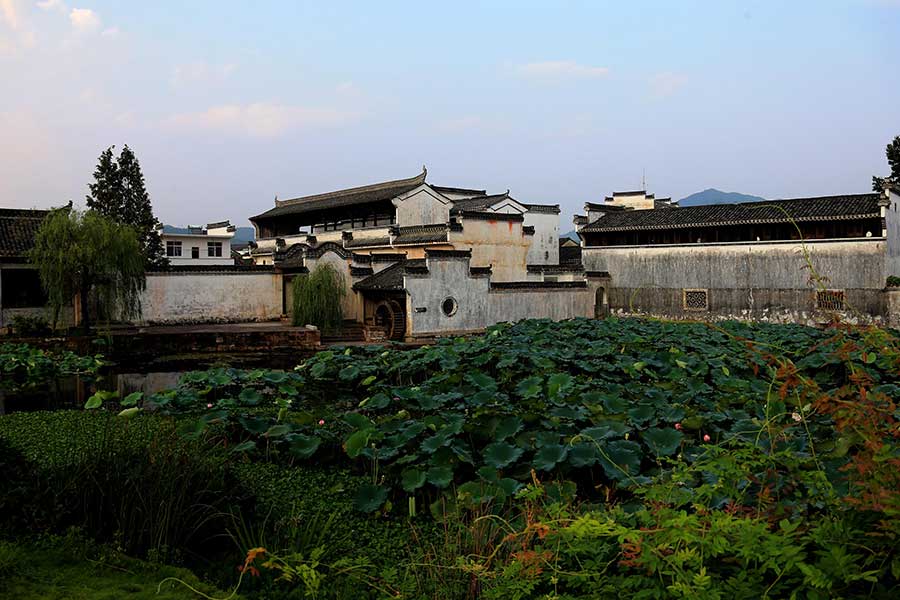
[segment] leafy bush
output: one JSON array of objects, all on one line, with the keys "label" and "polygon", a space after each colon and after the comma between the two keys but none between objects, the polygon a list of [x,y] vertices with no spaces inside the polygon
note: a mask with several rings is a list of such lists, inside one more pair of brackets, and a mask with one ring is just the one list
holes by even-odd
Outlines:
[{"label": "leafy bush", "polygon": [[311,324],[316,326],[325,331],[331,331],[340,327],[342,320],[341,304],[347,293],[346,284],[342,275],[336,268],[326,262],[317,265],[309,275],[297,275],[292,282],[293,306],[292,323],[296,326]]},{"label": "leafy bush", "polygon": [[13,327],[17,335],[22,336],[43,336],[51,333],[51,329],[49,321],[42,315],[19,315],[13,317],[12,322]]},{"label": "leafy bush", "polygon": [[886,287],[900,287],[900,277],[896,276],[888,276],[886,282]]}]

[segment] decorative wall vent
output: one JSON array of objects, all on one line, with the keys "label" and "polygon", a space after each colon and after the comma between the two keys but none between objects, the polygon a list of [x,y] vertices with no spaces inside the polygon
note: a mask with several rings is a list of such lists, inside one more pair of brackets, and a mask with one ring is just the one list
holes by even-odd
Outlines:
[{"label": "decorative wall vent", "polygon": [[816,292],[816,308],[822,310],[843,311],[845,307],[844,296],[844,290],[822,290]]},{"label": "decorative wall vent", "polygon": [[709,311],[708,298],[708,290],[704,289],[683,289],[683,309],[686,311]]}]

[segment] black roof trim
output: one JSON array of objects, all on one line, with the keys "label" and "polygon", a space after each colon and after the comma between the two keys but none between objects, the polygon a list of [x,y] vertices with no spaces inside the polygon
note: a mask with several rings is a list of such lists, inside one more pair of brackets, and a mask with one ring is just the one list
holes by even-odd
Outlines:
[{"label": "black roof trim", "polygon": [[480,190],[465,188],[446,186],[431,185],[432,189],[441,192],[467,194],[471,194],[474,196],[483,196],[487,195],[486,190]]},{"label": "black roof trim", "polygon": [[372,275],[374,272],[372,267],[368,267],[350,266],[350,273],[352,277],[364,277]]},{"label": "black roof trim", "polygon": [[526,204],[522,204],[527,208],[529,212],[548,214],[560,214],[560,206],[557,204],[553,205],[535,204]]},{"label": "black roof trim", "polygon": [[532,273],[571,273],[569,272],[583,273],[584,269],[582,263],[570,263],[568,264],[544,265],[536,264],[526,265],[527,272]]},{"label": "black roof trim", "polygon": [[169,265],[165,267],[159,267],[147,270],[148,274],[177,274],[200,273],[242,273],[247,274],[252,273],[271,272],[275,271],[276,266],[270,265],[240,264],[242,265]]},{"label": "black roof trim", "polygon": [[492,274],[492,266],[482,266],[470,267],[469,272],[471,276],[487,276]]},{"label": "black roof trim", "polygon": [[560,281],[556,282],[536,281],[497,282],[493,282],[489,285],[491,290],[516,290],[539,289],[582,289],[587,287],[586,281],[581,280],[579,281]]},{"label": "black roof trim", "polygon": [[463,219],[484,220],[519,222],[524,222],[524,217],[522,214],[514,213],[499,213],[483,211],[464,211],[459,212]]},{"label": "black roof trim", "polygon": [[472,253],[471,250],[456,250],[434,249],[430,249],[426,248],[425,251],[426,257],[433,258],[471,258]]},{"label": "black roof trim", "polygon": [[395,262],[407,259],[406,258],[406,253],[375,253],[370,255],[372,257],[370,262]]}]

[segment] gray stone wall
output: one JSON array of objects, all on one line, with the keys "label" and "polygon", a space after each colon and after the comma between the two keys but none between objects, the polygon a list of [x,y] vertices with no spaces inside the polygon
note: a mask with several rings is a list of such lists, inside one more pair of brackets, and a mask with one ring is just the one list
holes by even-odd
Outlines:
[{"label": "gray stone wall", "polygon": [[[810,275],[800,242],[782,242],[608,247],[586,247],[583,251],[583,263],[587,271],[606,271],[610,273],[613,285],[618,288],[725,288],[749,290],[775,289],[798,290],[807,289]],[[807,241],[806,245],[813,265],[820,275],[828,278],[827,287],[842,289],[882,289],[885,284],[885,260],[886,242],[882,237],[849,241]]]},{"label": "gray stone wall", "polygon": [[146,290],[142,294],[142,321],[146,323],[180,323],[263,321],[279,319],[282,312],[282,275],[272,272],[227,272],[221,273],[186,272],[182,273],[148,273]]},{"label": "gray stone wall", "polygon": [[[408,293],[407,324],[409,336],[420,336],[445,333],[478,331],[496,323],[531,318],[548,318],[559,320],[580,316],[591,317],[594,311],[594,287],[578,288],[524,288],[492,290],[488,276],[470,276],[469,271],[469,259],[460,257],[430,257],[428,261],[429,275],[406,275],[405,286]],[[448,297],[456,301],[456,311],[451,315],[445,315],[441,305]]]}]

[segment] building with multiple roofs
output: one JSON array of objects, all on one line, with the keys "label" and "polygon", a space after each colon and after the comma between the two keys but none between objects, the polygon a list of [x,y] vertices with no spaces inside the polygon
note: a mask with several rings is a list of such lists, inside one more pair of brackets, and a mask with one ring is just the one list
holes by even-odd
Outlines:
[{"label": "building with multiple roofs", "polygon": [[[47,297],[42,288],[38,272],[29,263],[28,255],[41,224],[50,211],[40,210],[0,208],[0,331],[5,331],[17,316],[45,316]],[[71,319],[71,308],[60,317],[65,321]]]},{"label": "building with multiple roofs", "polygon": [[453,332],[475,331],[502,320],[547,316],[562,317],[587,316],[593,313],[593,300],[586,274],[579,263],[560,264],[559,235],[559,206],[522,203],[508,192],[491,194],[484,190],[434,185],[426,181],[428,170],[413,177],[285,200],[276,200],[274,208],[251,218],[257,238],[251,253],[256,264],[273,265],[285,274],[285,312],[290,308],[290,277],[307,272],[322,262],[329,262],[343,274],[349,290],[343,307],[345,317],[361,323],[385,327],[389,336],[397,339]]},{"label": "building with multiple roofs", "polygon": [[174,266],[227,265],[235,264],[232,254],[231,241],[235,234],[236,228],[227,220],[219,222],[207,224],[206,227],[190,226],[184,229],[164,230],[159,233],[169,263]]},{"label": "building with multiple roofs", "polygon": [[822,197],[799,198],[737,204],[719,204],[680,208],[677,203],[656,201],[642,192],[614,195],[602,203],[586,203],[584,216],[575,216],[576,230],[581,239],[582,261],[586,270],[603,270],[610,274],[608,285],[599,291],[611,312],[640,313],[682,318],[737,318],[818,323],[838,311],[848,318],[881,321],[891,320],[897,313],[897,291],[886,289],[887,277],[900,274],[900,194],[888,186],[883,192]]}]

